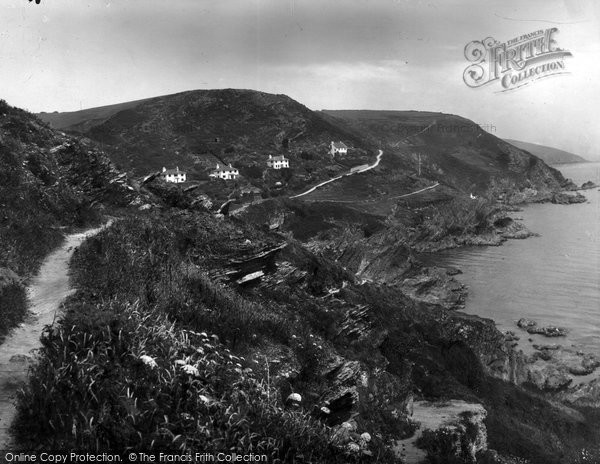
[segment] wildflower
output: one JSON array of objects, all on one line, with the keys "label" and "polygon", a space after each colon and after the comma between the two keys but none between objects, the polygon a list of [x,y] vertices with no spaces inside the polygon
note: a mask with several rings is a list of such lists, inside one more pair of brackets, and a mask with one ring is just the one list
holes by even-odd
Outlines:
[{"label": "wildflower", "polygon": [[141,355],[139,359],[146,365],[151,368],[156,368],[157,366],[157,364],[155,360],[151,357],[147,355]]},{"label": "wildflower", "polygon": [[360,450],[360,446],[357,444],[353,442],[352,442],[347,445],[347,447],[348,451],[352,453],[358,453]]},{"label": "wildflower", "polygon": [[302,398],[300,394],[296,393],[291,393],[287,398],[286,402],[299,403],[302,401]]},{"label": "wildflower", "polygon": [[199,373],[198,369],[194,366],[186,364],[182,366],[183,371],[188,375],[197,376],[199,375]]}]

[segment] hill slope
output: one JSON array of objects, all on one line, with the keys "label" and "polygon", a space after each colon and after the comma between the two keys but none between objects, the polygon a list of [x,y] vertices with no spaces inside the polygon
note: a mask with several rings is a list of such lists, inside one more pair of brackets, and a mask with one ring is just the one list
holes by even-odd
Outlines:
[{"label": "hill slope", "polygon": [[115,104],[69,112],[56,112],[50,113],[44,112],[37,114],[40,119],[56,129],[66,129],[83,132],[96,125],[100,124],[119,112],[134,107],[148,99],[139,100]]},{"label": "hill slope", "polygon": [[582,163],[588,161],[580,156],[566,151],[542,145],[509,139],[504,140],[522,150],[525,150],[541,159],[548,164]]},{"label": "hill slope", "polygon": [[[331,140],[344,140],[347,145],[355,148],[356,165],[368,161],[373,155],[366,144],[344,125],[331,119],[327,120],[299,103],[284,95],[274,95],[255,91],[226,89],[222,90],[202,90],[179,93],[116,106],[88,110],[72,115],[74,124],[64,129],[80,132],[102,143],[118,164],[141,175],[166,165],[190,170],[196,167],[196,177],[202,178],[215,163],[233,163],[239,168],[264,167],[268,154],[285,153],[291,157],[292,166],[308,168],[309,173],[323,169],[322,161],[330,159],[328,151]],[[53,119],[60,120],[60,113]],[[61,123],[67,120],[65,115]],[[85,120],[88,116],[94,119]]]},{"label": "hill slope", "polygon": [[12,326],[19,323],[25,312],[25,296],[19,276],[26,278],[34,274],[42,260],[62,239],[64,229],[83,226],[99,220],[99,215],[93,205],[99,202],[125,204],[132,199],[132,193],[124,177],[118,173],[108,158],[94,146],[53,130],[33,115],[17,108],[12,107],[0,99],[0,322],[0,337]]},{"label": "hill slope", "polygon": [[464,192],[481,192],[487,189],[492,181],[507,181],[519,188],[530,186],[540,189],[558,190],[566,182],[561,174],[533,155],[517,148],[485,131],[472,121],[455,115],[440,113],[408,111],[324,110],[325,114],[342,120],[369,139],[378,143],[394,156],[385,158],[384,166],[390,169],[401,167],[423,177],[435,180]]},{"label": "hill slope", "polygon": [[[179,167],[187,171],[189,180],[206,180],[209,171],[218,163],[232,164],[241,171],[241,187],[249,183],[271,196],[301,191],[324,180],[343,174],[351,167],[373,162],[378,148],[386,152],[381,165],[367,174],[341,180],[317,191],[307,199],[332,201],[379,200],[372,195],[392,198],[438,182],[452,191],[483,193],[492,185],[501,184],[517,190],[530,187],[543,192],[560,190],[566,181],[561,174],[536,157],[484,131],[473,122],[459,116],[440,113],[409,111],[314,111],[286,96],[247,90],[224,89],[192,91],[55,116],[55,123],[73,122],[66,130],[82,133],[100,143],[118,166],[143,176],[164,167]],[[277,172],[267,170],[266,161],[269,154],[284,154],[290,159],[291,169]],[[331,140],[343,140],[350,148],[348,156],[332,158],[328,151]],[[208,187],[226,199],[233,192],[234,184]]]}]

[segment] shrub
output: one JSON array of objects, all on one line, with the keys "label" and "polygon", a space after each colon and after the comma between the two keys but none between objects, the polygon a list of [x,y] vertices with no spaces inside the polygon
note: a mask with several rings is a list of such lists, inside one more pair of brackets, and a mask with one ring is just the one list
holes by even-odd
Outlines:
[{"label": "shrub", "polygon": [[461,454],[461,436],[453,429],[444,427],[433,431],[428,429],[423,431],[421,436],[417,441],[417,446],[427,451],[427,460],[432,464],[464,464],[468,462]]},{"label": "shrub", "polygon": [[68,312],[59,327],[48,327],[42,338],[43,347],[26,389],[21,393],[15,430],[18,437],[26,442],[32,439],[46,448],[123,451],[128,450],[150,450],[255,453],[265,454],[274,462],[346,462],[347,457],[332,444],[332,431],[299,411],[285,410],[276,392],[267,384],[255,378],[251,369],[242,367],[243,360],[221,345],[216,338],[203,333],[178,329],[163,315],[135,303],[121,303],[113,300],[105,304],[89,305],[74,297],[68,304]]},{"label": "shrub", "polygon": [[456,198],[446,204],[433,206],[428,213],[430,213],[423,224],[423,228],[428,238],[434,241],[448,235],[453,235],[458,236],[468,234],[475,234],[483,232],[490,228],[490,219],[494,211],[491,205],[487,200],[480,198],[476,200],[472,200],[467,198]]},{"label": "shrub", "polygon": [[9,332],[10,329],[20,323],[27,311],[27,299],[25,289],[21,284],[15,282],[0,288],[0,339]]}]

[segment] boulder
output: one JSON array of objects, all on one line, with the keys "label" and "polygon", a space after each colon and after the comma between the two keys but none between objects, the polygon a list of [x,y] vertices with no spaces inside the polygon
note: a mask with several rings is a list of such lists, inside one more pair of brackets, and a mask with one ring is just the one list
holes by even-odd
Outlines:
[{"label": "boulder", "polygon": [[518,327],[525,329],[530,328],[528,327],[533,327],[537,326],[537,323],[535,321],[524,318],[520,318],[517,323]]},{"label": "boulder", "polygon": [[566,336],[567,330],[563,328],[554,326],[550,326],[542,327],[538,326],[537,322],[526,318],[522,318],[518,320],[517,325],[531,334],[538,334],[543,335],[547,337],[555,337]]},{"label": "boulder", "polygon": [[588,182],[583,183],[581,187],[582,190],[591,189],[598,187],[595,183],[591,181],[586,181]]},{"label": "boulder", "polygon": [[567,204],[582,203],[587,201],[586,197],[578,193],[575,195],[570,195],[566,193],[562,192],[558,192],[553,194],[551,198],[551,202],[555,204]]}]

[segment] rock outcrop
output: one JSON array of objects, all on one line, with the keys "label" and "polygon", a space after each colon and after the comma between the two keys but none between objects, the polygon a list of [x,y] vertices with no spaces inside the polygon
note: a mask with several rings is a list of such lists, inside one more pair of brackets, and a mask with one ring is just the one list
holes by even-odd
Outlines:
[{"label": "rock outcrop", "polygon": [[539,334],[548,337],[561,337],[566,336],[567,330],[563,328],[554,326],[548,326],[542,327],[538,326],[537,322],[525,318],[521,318],[517,323],[518,326],[526,331],[531,334]]}]

